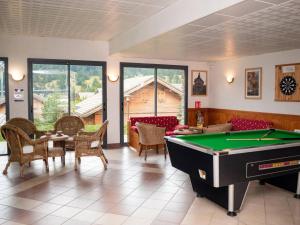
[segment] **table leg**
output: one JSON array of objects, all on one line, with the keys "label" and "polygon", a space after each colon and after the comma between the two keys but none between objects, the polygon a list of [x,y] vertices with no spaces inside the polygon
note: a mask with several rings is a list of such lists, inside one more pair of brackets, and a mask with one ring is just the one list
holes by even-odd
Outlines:
[{"label": "table leg", "polygon": [[65,156],[66,152],[65,145],[65,141],[62,142],[62,146],[64,153],[64,155],[62,157],[62,163],[64,167],[65,165]]},{"label": "table leg", "polygon": [[300,172],[298,172],[298,176],[297,185],[296,194],[294,196],[295,198],[300,199]]},{"label": "table leg", "polygon": [[232,217],[237,215],[235,211],[234,210],[234,185],[232,184],[228,186],[228,210],[227,214],[228,216],[232,216]]}]

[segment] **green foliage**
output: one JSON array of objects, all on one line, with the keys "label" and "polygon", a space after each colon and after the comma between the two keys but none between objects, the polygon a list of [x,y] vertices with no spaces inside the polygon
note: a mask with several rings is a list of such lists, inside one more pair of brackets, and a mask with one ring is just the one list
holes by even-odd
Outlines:
[{"label": "green foliage", "polygon": [[48,96],[46,100],[43,105],[42,110],[42,115],[44,124],[45,123],[53,123],[59,118],[60,118],[63,113],[63,110],[60,99],[61,99],[60,94],[56,93],[55,93],[48,95]]},{"label": "green foliage", "polygon": [[[33,67],[34,74],[33,79],[33,88],[35,93],[42,92],[45,97],[48,93],[55,92],[67,92],[68,86],[67,82],[68,66],[66,65],[37,64],[34,64]],[[102,67],[97,66],[75,65],[70,65],[71,75],[71,87],[77,87],[75,90],[79,92],[96,92],[98,88],[102,88]]]},{"label": "green foliage", "polygon": [[87,132],[93,132],[97,131],[100,127],[101,125],[96,124],[94,125],[85,125],[85,129],[83,129]]}]

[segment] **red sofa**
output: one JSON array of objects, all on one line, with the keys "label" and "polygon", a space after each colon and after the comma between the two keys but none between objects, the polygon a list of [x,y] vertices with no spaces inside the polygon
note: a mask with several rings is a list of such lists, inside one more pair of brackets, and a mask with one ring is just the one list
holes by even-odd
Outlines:
[{"label": "red sofa", "polygon": [[179,122],[176,116],[151,116],[147,117],[131,117],[128,122],[127,124],[128,130],[128,142],[129,146],[134,147],[132,148],[138,149],[139,145],[138,138],[138,132],[136,126],[135,127],[136,122],[140,122],[145,123],[158,125],[156,126],[161,127],[166,127],[166,135],[172,135],[174,134],[174,130],[188,128],[188,126],[186,125],[179,125]]},{"label": "red sofa", "polygon": [[266,129],[271,128],[273,127],[273,123],[269,121],[263,120],[246,119],[242,118],[234,118],[229,121],[232,125],[232,131],[252,130],[259,129]]}]

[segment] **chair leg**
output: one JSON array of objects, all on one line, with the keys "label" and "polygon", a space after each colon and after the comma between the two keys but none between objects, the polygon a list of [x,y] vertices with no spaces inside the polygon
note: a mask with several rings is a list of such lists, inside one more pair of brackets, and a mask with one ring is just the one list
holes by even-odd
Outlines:
[{"label": "chair leg", "polygon": [[141,156],[141,154],[143,150],[143,145],[141,143],[140,146],[139,156]]},{"label": "chair leg", "polygon": [[24,171],[24,168],[25,164],[20,164],[20,177],[21,177],[25,176],[23,175]]},{"label": "chair leg", "polygon": [[78,168],[78,166],[77,163],[78,165],[77,159],[78,161],[78,157],[75,157],[75,163],[74,168],[76,172]]},{"label": "chair leg", "polygon": [[103,152],[103,156],[107,164],[109,163],[108,160],[104,154]]},{"label": "chair leg", "polygon": [[55,157],[52,157],[52,160],[55,161]]},{"label": "chair leg", "polygon": [[159,149],[157,144],[156,147],[156,153],[159,154]]},{"label": "chair leg", "polygon": [[3,174],[6,175],[7,175],[7,173],[8,167],[9,167],[11,162],[9,161],[8,161],[4,170],[3,169]]},{"label": "chair leg", "polygon": [[145,162],[147,160],[147,156],[148,146],[147,147],[145,150],[145,160],[144,158]]},{"label": "chair leg", "polygon": [[44,163],[45,163],[46,171],[47,172],[49,172],[48,159],[43,159]]},{"label": "chair leg", "polygon": [[61,162],[64,167],[65,165],[65,156],[61,156]]},{"label": "chair leg", "polygon": [[165,161],[167,157],[167,147],[165,143],[164,146],[164,151]]},{"label": "chair leg", "polygon": [[28,162],[28,166],[31,167],[31,162]]},{"label": "chair leg", "polygon": [[106,171],[107,169],[107,165],[105,159],[101,154],[100,157],[100,158],[102,162],[105,169]]},{"label": "chair leg", "polygon": [[78,157],[78,163],[81,164],[81,159],[82,158]]},{"label": "chair leg", "polygon": [[104,160],[105,160],[106,164],[108,164],[108,160],[105,155],[102,148],[99,148],[100,152],[100,155],[103,156]]}]

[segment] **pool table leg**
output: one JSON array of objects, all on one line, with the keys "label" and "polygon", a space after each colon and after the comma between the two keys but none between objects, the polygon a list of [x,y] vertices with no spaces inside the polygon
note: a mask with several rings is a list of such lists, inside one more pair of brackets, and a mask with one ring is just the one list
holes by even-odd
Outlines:
[{"label": "pool table leg", "polygon": [[232,216],[232,217],[237,215],[237,214],[234,210],[234,184],[232,184],[228,186],[228,210],[227,214],[228,216]]},{"label": "pool table leg", "polygon": [[300,199],[300,172],[298,172],[298,176],[297,185],[296,194],[294,196],[295,198]]}]

